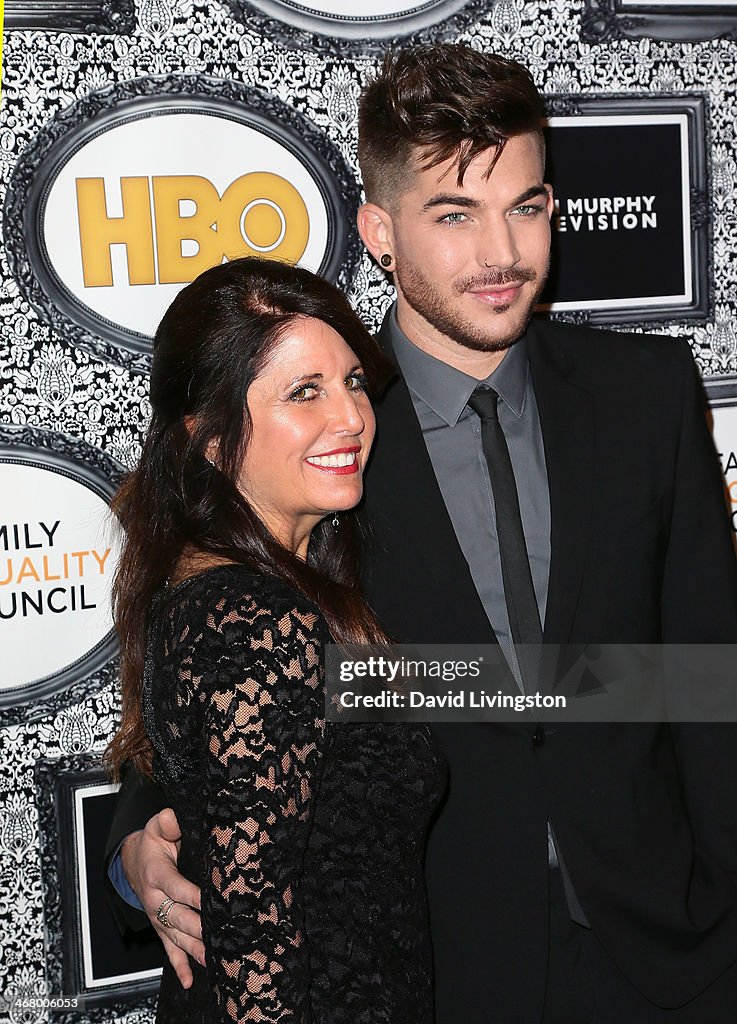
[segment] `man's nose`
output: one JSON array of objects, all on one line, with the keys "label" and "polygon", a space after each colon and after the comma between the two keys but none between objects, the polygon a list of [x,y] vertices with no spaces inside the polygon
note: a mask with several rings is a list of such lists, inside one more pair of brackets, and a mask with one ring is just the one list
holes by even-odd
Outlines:
[{"label": "man's nose", "polygon": [[477,257],[480,267],[509,270],[520,261],[520,254],[517,247],[511,226],[505,218],[492,227],[484,236],[479,245]]}]

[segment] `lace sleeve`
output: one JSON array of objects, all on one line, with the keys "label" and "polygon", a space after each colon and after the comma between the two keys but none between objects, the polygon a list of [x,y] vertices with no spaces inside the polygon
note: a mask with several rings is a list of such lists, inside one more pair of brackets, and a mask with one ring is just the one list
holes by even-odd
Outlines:
[{"label": "lace sleeve", "polygon": [[202,896],[203,933],[212,1000],[211,1015],[216,1022],[309,1022],[309,973],[301,894],[302,864],[312,816],[312,802],[320,764],[324,727],[324,697],[318,615],[298,610],[293,600],[262,608],[250,597],[237,602],[222,601],[208,617],[206,631],[218,635],[204,718],[205,846],[205,875]]}]

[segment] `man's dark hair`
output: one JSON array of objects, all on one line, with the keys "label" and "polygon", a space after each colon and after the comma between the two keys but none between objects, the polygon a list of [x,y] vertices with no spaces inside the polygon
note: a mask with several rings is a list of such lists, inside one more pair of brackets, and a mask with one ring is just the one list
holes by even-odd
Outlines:
[{"label": "man's dark hair", "polygon": [[509,138],[529,132],[539,132],[542,147],[541,123],[544,113],[542,99],[529,71],[517,62],[459,44],[435,44],[388,52],[377,76],[364,88],[359,107],[359,137],[358,154],[367,200],[390,208],[397,195],[409,185],[416,155],[423,169],[456,157],[460,186],[471,161],[486,150],[495,149],[488,171],[489,175]]}]

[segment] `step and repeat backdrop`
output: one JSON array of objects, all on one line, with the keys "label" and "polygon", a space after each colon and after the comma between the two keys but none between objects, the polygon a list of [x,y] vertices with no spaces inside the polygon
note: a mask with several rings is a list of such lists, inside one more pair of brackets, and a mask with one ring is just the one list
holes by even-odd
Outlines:
[{"label": "step and repeat backdrop", "polygon": [[107,507],[124,470],[135,463],[146,422],[151,334],[172,296],[203,269],[235,254],[258,253],[298,262],[341,284],[368,325],[375,329],[392,297],[389,282],[363,251],[353,225],[361,194],[355,158],[357,97],[385,47],[402,43],[448,38],[517,58],[529,66],[548,100],[549,176],[555,187],[554,270],[541,303],[546,316],[688,338],[704,378],[735,528],[737,523],[737,0],[686,2],[676,0],[233,0],[6,0],[0,110],[1,249],[0,273],[0,1021],[152,1021],[162,954],[151,936],[123,939],[116,931],[103,897],[101,859],[114,796],[98,758],[116,725],[116,652],[108,598],[119,544]]}]

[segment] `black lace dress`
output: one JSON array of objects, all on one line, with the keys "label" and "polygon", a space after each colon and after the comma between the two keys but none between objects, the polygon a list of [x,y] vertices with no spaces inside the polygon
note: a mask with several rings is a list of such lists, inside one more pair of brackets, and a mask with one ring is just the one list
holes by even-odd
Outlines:
[{"label": "black lace dress", "polygon": [[195,983],[185,992],[167,963],[161,985],[157,1021],[178,1024],[229,1022],[324,1024],[432,1024],[431,955],[422,864],[425,830],[445,788],[445,767],[425,725],[325,725],[322,645],[331,639],[318,609],[283,583],[230,565],[214,568],[162,593],[155,602],[143,692],[145,723],[155,749],[154,774],[176,812],[182,831],[180,869],[201,887],[206,970],[192,961]]}]

